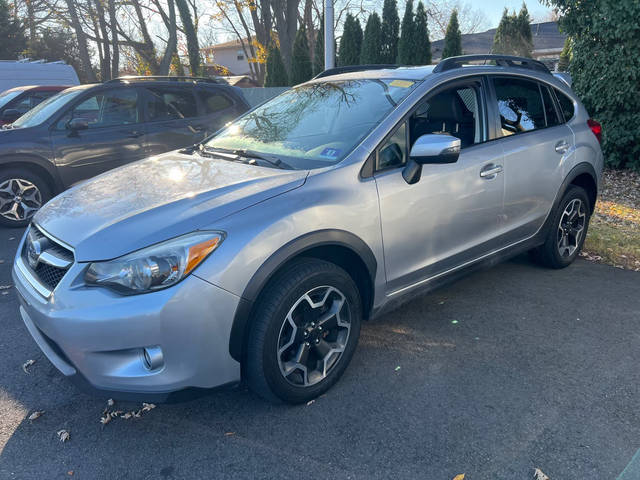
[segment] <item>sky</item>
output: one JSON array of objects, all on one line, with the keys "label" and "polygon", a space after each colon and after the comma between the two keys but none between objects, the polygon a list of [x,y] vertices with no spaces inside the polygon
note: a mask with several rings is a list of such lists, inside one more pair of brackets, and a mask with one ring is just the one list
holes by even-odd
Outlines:
[{"label": "sky", "polygon": [[[467,3],[471,4],[474,9],[482,10],[487,18],[490,28],[497,27],[505,7],[518,12],[522,4],[522,0],[467,0]],[[536,0],[527,0],[526,2],[530,15],[536,20],[544,16],[550,9]]]}]

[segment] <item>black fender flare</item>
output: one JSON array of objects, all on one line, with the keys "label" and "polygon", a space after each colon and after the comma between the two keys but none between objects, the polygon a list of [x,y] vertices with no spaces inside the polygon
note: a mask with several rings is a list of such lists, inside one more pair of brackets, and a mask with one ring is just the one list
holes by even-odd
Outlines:
[{"label": "black fender flare", "polygon": [[[598,180],[596,172],[593,166],[589,163],[585,162],[581,162],[572,168],[566,176],[557,193],[550,211],[545,221],[538,234],[539,243],[544,243],[545,240],[553,219],[553,215],[568,188],[577,177],[585,173],[590,175],[596,186],[596,195],[597,197]],[[592,210],[595,208],[595,204],[590,206]]]},{"label": "black fender flare", "polygon": [[11,155],[6,155],[0,156],[0,168],[10,165],[24,166],[25,168],[34,167],[45,172],[51,182],[52,193],[55,195],[65,189],[59,175],[56,166],[49,160],[38,155],[19,154]]},{"label": "black fender flare", "polygon": [[313,248],[324,246],[338,246],[348,248],[361,259],[366,267],[373,286],[377,269],[377,260],[369,246],[359,237],[347,231],[335,229],[326,229],[305,234],[289,242],[281,247],[266,260],[254,274],[244,290],[234,316],[229,342],[229,353],[237,361],[242,361],[245,338],[248,331],[249,320],[253,306],[261,291],[273,276],[285,263],[294,258]]}]

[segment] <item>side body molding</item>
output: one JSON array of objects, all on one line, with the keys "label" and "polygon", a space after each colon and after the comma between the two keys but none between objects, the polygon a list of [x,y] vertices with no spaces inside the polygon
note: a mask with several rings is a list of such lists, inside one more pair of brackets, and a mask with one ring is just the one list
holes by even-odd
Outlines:
[{"label": "side body molding", "polygon": [[248,329],[251,312],[254,304],[263,288],[272,277],[275,272],[288,261],[297,256],[316,247],[335,246],[347,248],[356,254],[364,263],[368,272],[372,286],[374,285],[377,263],[375,256],[368,245],[359,237],[349,232],[343,230],[327,229],[305,234],[291,241],[280,248],[266,260],[253,276],[244,290],[233,321],[229,343],[229,350],[232,357],[240,362],[242,358],[245,338]]}]

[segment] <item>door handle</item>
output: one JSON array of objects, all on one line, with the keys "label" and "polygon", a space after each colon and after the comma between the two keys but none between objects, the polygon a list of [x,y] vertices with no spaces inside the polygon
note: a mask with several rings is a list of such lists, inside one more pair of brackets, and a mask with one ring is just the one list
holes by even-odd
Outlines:
[{"label": "door handle", "polygon": [[126,136],[129,138],[138,138],[142,136],[143,134],[142,132],[136,131],[132,131]]},{"label": "door handle", "polygon": [[481,169],[480,173],[480,177],[486,180],[494,179],[497,175],[503,171],[503,167],[501,165],[489,164]]},{"label": "door handle", "polygon": [[555,151],[559,154],[563,154],[567,152],[569,148],[569,144],[564,140],[560,140],[555,146]]}]

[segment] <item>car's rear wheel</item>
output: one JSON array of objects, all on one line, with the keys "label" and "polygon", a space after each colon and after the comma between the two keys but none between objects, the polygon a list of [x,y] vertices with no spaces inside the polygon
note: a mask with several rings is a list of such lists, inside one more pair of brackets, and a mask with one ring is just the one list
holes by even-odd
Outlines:
[{"label": "car's rear wheel", "polygon": [[302,259],[294,262],[274,277],[261,295],[253,316],[248,340],[245,373],[250,388],[265,399],[277,402],[300,403],[309,401],[328,390],[340,377],[349,363],[357,345],[360,329],[362,310],[358,289],[351,277],[342,269],[334,264],[319,259]]},{"label": "car's rear wheel", "polygon": [[7,171],[0,173],[0,225],[7,227],[19,227],[26,226],[39,208],[51,198],[51,191],[46,181],[36,174],[28,170],[16,169],[8,169]]},{"label": "car's rear wheel", "polygon": [[588,195],[583,188],[576,186],[570,186],[558,206],[544,244],[533,251],[533,257],[540,263],[551,268],[563,268],[571,264],[578,255],[584,243],[586,237],[591,211]]}]

